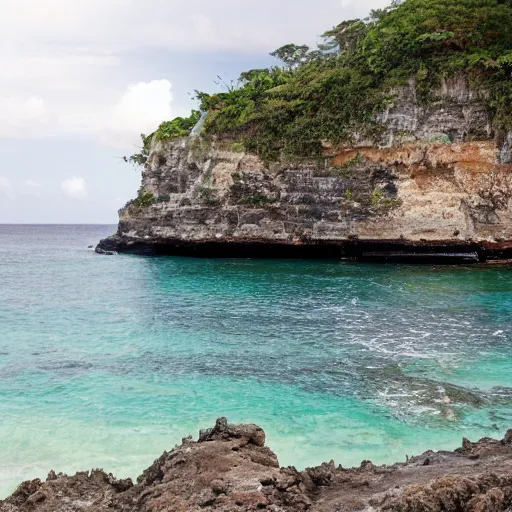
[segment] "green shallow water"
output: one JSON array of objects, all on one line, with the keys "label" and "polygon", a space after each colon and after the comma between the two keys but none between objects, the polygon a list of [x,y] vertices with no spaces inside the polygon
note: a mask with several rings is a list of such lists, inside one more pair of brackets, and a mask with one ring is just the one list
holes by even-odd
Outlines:
[{"label": "green shallow water", "polygon": [[267,431],[268,443],[277,453],[282,465],[309,466],[333,459],[347,467],[366,459],[387,464],[431,448],[454,449],[463,437],[502,436],[512,425],[512,268],[425,267],[347,264],[331,262],[234,260],[198,260],[181,258],[101,257],[86,248],[114,230],[112,226],[0,226],[0,498],[8,495],[24,479],[45,476],[50,469],[66,472],[101,467],[121,477],[135,477],[165,450],[224,415],[234,422],[257,422]]}]

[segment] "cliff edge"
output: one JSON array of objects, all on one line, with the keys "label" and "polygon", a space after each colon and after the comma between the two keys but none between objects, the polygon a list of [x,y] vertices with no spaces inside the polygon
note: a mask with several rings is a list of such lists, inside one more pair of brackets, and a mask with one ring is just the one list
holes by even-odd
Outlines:
[{"label": "cliff edge", "polygon": [[99,253],[115,251],[148,254],[180,254],[204,256],[285,257],[327,257],[357,259],[432,259],[468,262],[512,259],[512,133],[493,131],[492,115],[486,103],[487,91],[472,87],[466,77],[459,75],[443,81],[428,103],[420,101],[415,79],[393,91],[393,101],[377,117],[380,129],[377,139],[369,140],[354,132],[351,144],[337,145],[323,142],[323,156],[313,159],[282,158],[269,163],[247,152],[237,140],[221,137],[193,137],[153,141],[138,197],[120,210],[120,220],[117,234],[100,242],[97,249]]},{"label": "cliff edge", "polygon": [[454,452],[428,452],[392,466],[375,466],[369,461],[363,461],[360,468],[346,469],[331,462],[299,473],[294,467],[280,468],[277,457],[265,444],[265,432],[257,425],[231,425],[222,417],[213,428],[201,432],[197,443],[188,437],[170,452],[166,452],[133,483],[130,479],[120,480],[99,470],[69,476],[51,471],[46,481],[36,480],[21,484],[11,497],[0,503],[0,512],[105,512],[109,511],[138,512],[161,511],[172,512],[215,511],[224,512],[268,510],[275,512],[346,512],[350,511],[383,512],[507,512],[512,508],[512,430],[501,440],[483,439],[475,444],[464,438],[462,447]]}]

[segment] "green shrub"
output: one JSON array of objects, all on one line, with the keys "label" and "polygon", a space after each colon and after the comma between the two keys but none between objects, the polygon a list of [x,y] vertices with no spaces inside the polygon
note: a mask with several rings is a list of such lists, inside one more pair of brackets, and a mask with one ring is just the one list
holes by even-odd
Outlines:
[{"label": "green shrub", "polygon": [[141,134],[142,145],[140,148],[140,152],[127,157],[127,156],[121,157],[124,161],[131,164],[135,167],[145,166],[148,160],[152,142],[153,134],[147,135]]},{"label": "green shrub", "polygon": [[188,136],[201,117],[201,113],[197,110],[193,110],[190,116],[186,118],[178,117],[171,121],[166,121],[160,124],[157,130],[149,135],[141,134],[142,145],[139,153],[135,153],[128,157],[126,156],[122,157],[124,161],[130,163],[136,167],[143,166],[147,163],[153,140],[159,141]]},{"label": "green shrub", "polygon": [[241,153],[245,151],[245,148],[243,143],[237,142],[233,142],[231,146],[231,150],[234,152]]},{"label": "green shrub", "polygon": [[[321,157],[323,153],[321,142],[325,140],[335,144],[351,144],[354,133],[376,141],[384,128],[375,121],[376,115],[394,100],[389,91],[415,77],[421,101],[429,102],[434,89],[444,79],[463,71],[476,87],[483,87],[489,94],[487,104],[497,130],[512,129],[512,2],[508,0],[406,0],[394,3],[388,8],[372,12],[369,18],[345,21],[323,35],[323,42],[313,51],[304,45],[288,44],[272,53],[285,65],[251,70],[241,74],[238,84],[228,86],[226,92],[211,94],[196,91],[201,110],[208,112],[203,133],[243,141],[244,149],[259,154],[264,160],[274,160],[288,155],[299,158]],[[194,111],[189,118],[180,118],[163,123],[154,135],[159,140],[187,135],[199,118],[199,111]],[[147,156],[144,152],[129,159],[134,162],[144,161]]]},{"label": "green shrub", "polygon": [[272,199],[268,198],[268,197],[261,194],[257,194],[250,196],[240,199],[239,204],[243,204],[256,206],[260,206],[273,202]]},{"label": "green shrub", "polygon": [[186,118],[180,117],[176,118],[171,121],[165,121],[159,126],[154,135],[157,140],[163,140],[183,137],[187,137],[195,126],[200,121],[201,114],[198,110],[193,110],[190,116]]},{"label": "green shrub", "polygon": [[209,186],[202,184],[198,184],[195,188],[195,193],[196,197],[200,199],[207,204],[213,205],[217,203],[217,200],[215,196],[215,190]]},{"label": "green shrub", "polygon": [[416,78],[421,96],[427,101],[432,90],[442,79],[463,71],[476,83],[490,90],[489,108],[495,115],[496,127],[503,128],[512,125],[512,7],[508,1],[490,0],[405,0],[386,9],[373,12],[369,19],[346,21],[324,35],[324,42],[314,52],[301,45],[287,45],[274,52],[286,64],[284,69],[276,67],[263,70],[254,70],[243,75],[239,88],[213,95],[201,94],[202,107],[210,112],[205,128],[207,133],[231,133],[234,137],[249,133],[250,143],[244,146],[266,159],[276,159],[286,154],[308,157],[322,154],[321,139],[335,143],[350,143],[353,132],[376,139],[382,129],[375,121],[376,114],[392,100],[388,91],[412,77]]},{"label": "green shrub", "polygon": [[383,188],[378,187],[373,190],[371,197],[371,205],[374,207],[378,207],[383,199],[384,199],[384,193],[382,189]]},{"label": "green shrub", "polygon": [[153,194],[147,191],[139,191],[138,197],[131,203],[139,210],[144,209],[150,206],[154,203],[155,198],[154,198]]}]

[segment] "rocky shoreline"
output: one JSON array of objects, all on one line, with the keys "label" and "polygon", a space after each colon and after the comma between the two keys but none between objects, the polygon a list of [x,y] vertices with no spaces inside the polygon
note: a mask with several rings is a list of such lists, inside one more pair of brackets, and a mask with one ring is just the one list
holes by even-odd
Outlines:
[{"label": "rocky shoreline", "polygon": [[486,438],[474,443],[464,438],[462,447],[452,452],[428,452],[390,466],[376,466],[369,461],[362,461],[360,468],[346,469],[331,462],[299,472],[294,467],[280,468],[277,457],[265,444],[265,432],[256,425],[232,425],[221,417],[214,427],[200,432],[198,441],[186,438],[170,452],[166,452],[133,483],[130,479],[120,480],[100,470],[81,472],[73,476],[50,472],[46,481],[35,480],[21,484],[11,497],[0,503],[0,512],[137,512],[164,511],[168,512],[217,511],[223,512],[268,510],[274,512],[310,511],[315,512],[382,511],[405,512],[506,512],[512,510],[512,429],[500,441]]}]

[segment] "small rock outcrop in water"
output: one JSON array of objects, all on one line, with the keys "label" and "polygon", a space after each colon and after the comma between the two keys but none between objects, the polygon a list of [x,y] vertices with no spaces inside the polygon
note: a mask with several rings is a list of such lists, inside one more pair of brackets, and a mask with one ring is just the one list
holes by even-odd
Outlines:
[{"label": "small rock outcrop in water", "polygon": [[458,76],[444,82],[428,106],[420,102],[414,81],[396,91],[394,104],[377,117],[382,130],[379,142],[364,140],[355,133],[351,145],[334,146],[326,142],[322,161],[280,161],[268,163],[244,151],[239,141],[195,138],[154,141],[148,162],[143,172],[139,197],[121,209],[117,235],[99,242],[98,252],[129,252],[147,254],[182,254],[204,256],[285,257],[326,257],[364,259],[396,259],[423,260],[433,254],[438,260],[467,262],[512,259],[512,133],[498,133],[492,129],[492,115],[484,102],[485,92],[472,89],[466,76]]},{"label": "small rock outcrop in water", "polygon": [[309,511],[314,512],[378,511],[409,512],[504,512],[512,510],[512,430],[501,440],[483,439],[475,443],[464,440],[462,448],[453,452],[428,452],[392,466],[377,467],[365,460],[358,469],[343,469],[332,462],[300,472],[292,468],[279,468],[277,456],[265,445],[265,433],[257,425],[230,425],[225,418],[220,418],[213,429],[202,431],[198,443],[188,438],[170,452],[166,452],[139,477],[135,486],[131,480],[119,480],[99,470],[68,476],[51,471],[45,482],[38,480],[23,483],[10,498],[0,503],[0,512],[137,512],[164,511],[168,512],[215,511],[223,512],[268,510],[275,512]]}]

